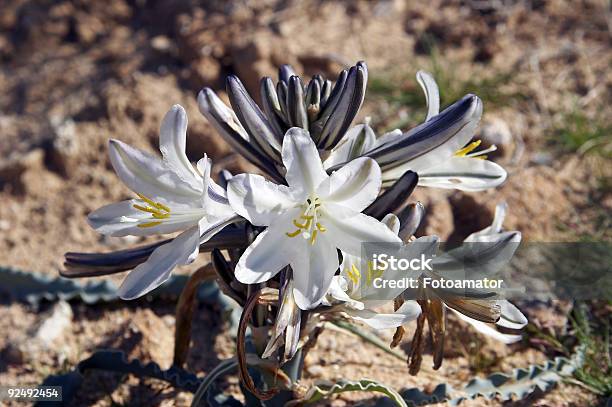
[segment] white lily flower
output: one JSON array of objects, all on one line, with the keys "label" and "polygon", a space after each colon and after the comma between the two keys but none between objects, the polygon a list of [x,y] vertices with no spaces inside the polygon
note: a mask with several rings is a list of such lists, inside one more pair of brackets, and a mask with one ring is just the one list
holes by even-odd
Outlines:
[{"label": "white lily flower", "polygon": [[[375,329],[382,329],[395,328],[417,318],[421,314],[421,309],[418,303],[412,300],[405,301],[394,313],[380,313],[375,308],[395,299],[402,294],[405,288],[391,287],[387,286],[379,288],[374,287],[373,280],[378,277],[382,277],[383,271],[373,270],[369,262],[367,269],[363,270],[364,260],[360,257],[343,252],[343,260],[340,275],[334,276],[329,290],[330,306],[334,300],[342,302],[340,309],[353,319],[363,322]],[[424,254],[429,257],[436,252],[438,242],[437,237],[425,236],[405,245],[402,251],[402,258],[417,258]],[[382,221],[395,235],[399,235],[400,221],[394,214],[388,214]],[[386,280],[401,280],[404,276],[404,271],[397,269],[384,270],[384,276]],[[339,309],[337,304],[334,309]]]},{"label": "white lily flower", "polygon": [[89,214],[88,219],[91,226],[102,234],[113,236],[141,236],[165,233],[182,232],[170,242],[157,248],[145,263],[141,264],[129,273],[118,290],[122,299],[132,299],[144,295],[168,279],[174,267],[192,262],[199,251],[200,244],[206,241],[228,224],[237,219],[227,200],[225,191],[210,178],[211,162],[205,155],[194,168],[185,154],[187,119],[186,113],[180,105],[174,105],[164,118],[160,130],[160,150],[163,158],[156,157],[117,140],[110,140],[109,147],[110,160],[117,174],[124,184],[137,194],[138,198],[107,205]]},{"label": "white lily flower", "polygon": [[300,128],[290,128],[284,137],[281,157],[286,170],[287,186],[275,184],[258,175],[242,174],[233,177],[228,183],[228,198],[233,209],[254,225],[267,227],[244,252],[235,269],[236,278],[241,282],[247,284],[261,283],[270,279],[284,267],[290,264],[293,271],[292,277],[295,285],[293,290],[296,303],[302,309],[314,308],[326,293],[339,264],[337,248],[354,255],[359,255],[362,242],[397,242],[401,241],[384,224],[360,212],[375,200],[381,187],[381,174],[377,163],[367,157],[351,161],[330,175],[326,173],[315,145],[307,131]]},{"label": "white lily flower", "polygon": [[419,177],[419,185],[432,187],[457,189],[468,191],[478,191],[498,186],[506,180],[507,172],[496,163],[486,160],[486,154],[496,150],[496,145],[482,151],[474,151],[481,144],[480,140],[471,142],[482,113],[482,104],[476,96],[467,96],[441,113],[449,117],[438,117],[440,104],[438,87],[432,76],[420,70],[417,74],[417,79],[424,91],[428,107],[425,123],[404,134],[399,128],[377,138],[367,122],[350,129],[330,154],[325,163],[327,169],[360,156],[370,156],[378,161],[382,168],[383,186],[388,186],[408,170],[416,172]]},{"label": "white lily flower", "polygon": [[[502,226],[507,210],[507,206],[504,202],[497,205],[492,225],[480,231],[473,233],[464,240],[464,244],[471,244],[504,242],[505,247],[499,250],[498,258],[494,263],[493,267],[497,269],[507,263],[511,258],[519,244],[521,239],[521,234],[515,231],[507,232],[502,232]],[[476,307],[485,303],[492,307],[496,308],[494,314],[499,314],[499,318],[495,325],[502,327],[518,330],[523,328],[528,322],[527,318],[523,315],[519,309],[507,300],[481,301],[474,301],[471,305],[468,300],[460,301],[462,306],[467,306],[468,310],[472,306]],[[522,336],[518,335],[507,334],[500,332],[492,325],[471,317],[460,309],[455,309],[447,305],[460,319],[470,324],[478,331],[494,339],[507,344],[513,343],[521,340]],[[483,265],[482,269],[489,269],[488,265]]]},{"label": "white lily flower", "polygon": [[[465,128],[457,132],[455,136],[425,153],[410,160],[395,168],[391,169],[383,174],[383,181],[393,180],[408,170],[416,171],[419,176],[419,185],[432,187],[456,189],[468,191],[478,191],[498,186],[505,181],[507,174],[505,170],[496,163],[486,160],[486,154],[497,149],[494,145],[487,149],[479,151],[473,151],[481,144],[480,140],[470,143],[482,112],[482,103],[476,103],[471,114],[472,119],[466,124]],[[428,73],[419,70],[417,74],[417,80],[425,92],[428,109],[426,123],[438,115],[440,103],[438,87],[433,77]],[[409,133],[402,137],[410,137]]]}]

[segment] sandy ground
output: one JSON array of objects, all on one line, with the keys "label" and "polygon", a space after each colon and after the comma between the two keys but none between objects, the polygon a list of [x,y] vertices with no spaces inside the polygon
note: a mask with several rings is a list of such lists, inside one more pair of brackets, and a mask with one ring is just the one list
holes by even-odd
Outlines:
[{"label": "sandy ground", "polygon": [[[55,275],[62,267],[64,251],[107,251],[141,243],[141,239],[103,238],[88,227],[84,216],[97,207],[129,196],[112,171],[105,150],[110,136],[155,152],[160,119],[174,102],[183,105],[189,114],[188,153],[195,161],[206,151],[217,166],[237,171],[247,168],[198,112],[194,96],[205,85],[222,91],[226,74],[237,73],[254,95],[258,93],[258,77],[276,74],[277,65],[289,62],[305,76],[320,72],[333,79],[339,69],[364,58],[368,63],[371,81],[363,112],[381,132],[400,123],[404,130],[417,123],[425,108],[398,102],[394,96],[420,92],[413,75],[421,68],[438,74],[443,100],[465,89],[483,97],[485,112],[478,136],[501,147],[492,157],[508,169],[508,182],[497,190],[475,194],[419,189],[414,197],[425,204],[429,215],[421,232],[456,240],[490,223],[496,202],[507,200],[510,210],[505,227],[520,230],[527,241],[610,240],[612,202],[609,155],[571,150],[562,134],[580,117],[589,125],[610,129],[611,91],[610,10],[605,1],[460,2],[432,0],[425,7],[398,1],[360,2],[277,1],[211,2],[205,7],[186,1],[45,2],[14,0],[3,3],[0,21],[0,265]],[[65,371],[96,349],[113,346],[133,356],[168,367],[172,360],[174,304],[141,302],[92,307],[76,302],[70,304],[69,324],[58,339],[48,344],[35,340],[36,330],[50,314],[50,303],[38,308],[7,301],[1,308],[0,384],[35,384],[51,373]],[[440,372],[431,371],[431,358],[426,355],[420,376],[410,377],[404,363],[352,337],[326,331],[307,358],[305,380],[370,377],[399,388],[415,386],[430,390],[440,381],[458,385],[473,376],[545,361],[547,355],[524,344],[504,347],[486,340],[453,321],[446,360]],[[187,405],[191,395],[170,390],[153,381],[97,375],[75,405]],[[233,352],[233,344],[214,308],[199,307],[188,368],[202,375]],[[549,393],[535,396],[524,405],[559,406],[587,406],[596,403],[594,396],[579,387],[564,384]],[[485,369],[475,368],[475,348],[492,360]],[[356,396],[350,394],[333,401],[332,405],[353,405]],[[543,318],[565,320],[553,307]],[[237,378],[231,378],[226,385],[236,391]],[[470,401],[464,405],[491,405],[483,401]],[[385,96],[379,90],[390,86],[394,91]]]}]

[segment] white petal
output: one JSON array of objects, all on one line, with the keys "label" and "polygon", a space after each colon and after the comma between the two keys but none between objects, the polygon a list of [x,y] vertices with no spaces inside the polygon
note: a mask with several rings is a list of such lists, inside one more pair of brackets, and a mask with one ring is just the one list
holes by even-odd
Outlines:
[{"label": "white petal", "polygon": [[528,324],[528,321],[524,314],[515,306],[507,300],[501,300],[497,302],[499,303],[501,310],[501,318],[496,324],[503,327],[513,329],[521,329]]},{"label": "white petal", "polygon": [[349,296],[347,292],[349,284],[347,280],[344,276],[340,275],[335,275],[333,277],[327,294],[336,300],[346,303],[346,305],[353,309],[361,310],[364,309],[364,305],[362,302],[355,300]]},{"label": "white petal", "polygon": [[496,205],[496,208],[493,221],[491,226],[491,230],[497,232],[495,233],[500,233],[502,229],[502,226],[508,210],[508,206],[506,202],[501,202]]},{"label": "white petal", "polygon": [[212,165],[212,161],[206,155],[198,161],[197,166],[199,173],[201,174],[200,181],[203,190],[202,197],[202,205],[205,209],[208,216],[219,218],[225,218],[235,214],[229,203],[225,189],[218,185],[210,176]]},{"label": "white petal", "polygon": [[[362,243],[375,243],[380,242],[401,243],[399,237],[392,232],[386,225],[371,217],[366,215],[348,210],[342,212],[344,208],[331,204],[326,204],[325,209],[325,218],[322,220],[323,226],[327,228],[326,234],[330,241],[343,251],[356,256],[361,256],[361,249]],[[337,213],[342,213],[341,216],[333,217]]]},{"label": "white petal", "polygon": [[427,116],[425,120],[426,121],[430,120],[431,118],[439,113],[440,100],[439,95],[439,90],[437,85],[433,77],[429,73],[422,71],[418,71],[416,76],[418,82],[421,86],[424,92],[426,99],[428,109]]},{"label": "white petal", "polygon": [[333,298],[340,301],[345,302],[351,301],[351,299],[346,292],[347,288],[348,288],[348,284],[345,278],[340,275],[333,276],[327,295],[328,294]]},{"label": "white petal", "polygon": [[332,150],[329,156],[324,163],[324,168],[330,168],[335,165],[342,164],[349,161],[354,158],[361,156],[364,152],[368,151],[374,147],[376,142],[376,137],[374,132],[370,126],[364,123],[364,124],[357,125],[348,130],[345,135],[337,145]]},{"label": "white petal", "polygon": [[318,305],[327,292],[330,286],[332,278],[339,266],[339,261],[336,247],[327,238],[323,232],[317,238],[313,246],[310,241],[299,236],[292,238],[298,247],[296,256],[292,259],[291,264],[295,286],[294,291],[294,296],[297,306],[304,310],[310,309]]},{"label": "white petal", "polygon": [[206,154],[197,163],[197,169],[201,175],[199,178],[200,187],[202,190],[202,195],[201,200],[203,208],[208,209],[207,207],[210,200],[208,192],[208,186],[211,180],[210,175],[212,168],[212,160],[209,159]]},{"label": "white petal", "polygon": [[460,246],[442,254],[434,259],[432,263],[433,269],[448,279],[466,278],[471,279],[481,279],[485,277],[491,278],[499,274],[500,270],[510,262],[521,241],[521,234],[518,232],[501,232],[503,233],[482,236],[473,241],[465,242]]},{"label": "white petal", "polygon": [[[111,236],[145,236],[157,234],[171,233],[184,230],[197,224],[203,214],[195,214],[191,217],[183,216],[173,216],[173,214],[168,218],[160,220],[153,218],[150,213],[139,210],[133,207],[134,204],[146,205],[144,202],[135,200],[127,200],[120,202],[111,204],[104,206],[89,214],[87,219],[90,226],[100,233]],[[156,221],[160,221],[160,224],[155,226],[139,227],[138,225],[150,223]]]},{"label": "white petal", "polygon": [[201,176],[195,170],[186,155],[186,134],[188,122],[185,110],[179,105],[174,105],[167,113],[164,118],[160,130],[160,137],[159,141],[161,154],[165,163],[170,169],[176,173],[179,178],[196,190],[201,190],[202,186]]},{"label": "white petal", "polygon": [[496,187],[505,181],[507,174],[505,170],[497,164],[487,160],[465,157],[451,157],[437,164],[418,173],[419,177],[419,185],[433,187],[442,188],[457,189],[467,191],[479,191]]},{"label": "white petal", "polygon": [[[469,110],[463,114],[458,122],[449,125],[447,130],[438,134],[444,134],[451,131],[452,136],[434,148],[424,149],[417,154],[413,151],[411,154],[415,156],[403,164],[396,167],[385,170],[383,176],[383,181],[395,179],[399,178],[403,173],[409,170],[415,171],[420,175],[425,170],[440,165],[453,158],[455,153],[466,145],[473,137],[481,117],[482,113],[482,102],[477,98],[472,96]],[[429,123],[424,123],[406,133],[401,137],[397,137],[398,142],[406,138],[416,137],[412,145],[413,149],[417,147],[420,143],[427,142],[428,138],[422,139],[423,135],[419,133],[425,128],[439,125],[433,120]],[[405,151],[400,149],[393,154],[390,154],[385,161],[389,161],[392,157],[396,156],[395,160],[400,160]],[[392,143],[385,143],[390,144],[387,149],[393,150]],[[377,157],[377,162],[382,162]],[[461,101],[457,103],[465,103]]]},{"label": "white petal", "polygon": [[248,174],[240,174],[231,178],[228,183],[227,192],[228,197],[231,207],[239,214],[257,226],[268,226],[289,208],[296,206],[295,200],[289,188],[285,186],[272,183],[260,175]]},{"label": "white petal", "polygon": [[[222,123],[228,126],[245,140],[245,141],[250,142],[250,137],[238,119],[234,111],[230,108],[219,98],[215,92],[208,88],[203,88],[198,94],[197,99],[199,110],[218,131],[223,134],[225,131],[216,118],[217,116],[221,121]],[[215,114],[210,113],[215,111]]]},{"label": "white petal", "polygon": [[507,204],[504,202],[497,204],[496,208],[494,218],[491,225],[478,232],[475,232],[468,236],[464,241],[467,242],[477,241],[481,238],[487,236],[498,234],[502,231],[502,225],[506,215],[507,211]]},{"label": "white petal", "polygon": [[509,344],[514,343],[522,339],[522,335],[514,335],[501,333],[489,324],[477,320],[464,315],[457,311],[451,308],[449,308],[462,320],[472,325],[477,331],[481,333],[505,344]]},{"label": "white petal", "polygon": [[159,158],[153,156],[119,141],[111,139],[109,143],[109,154],[112,165],[120,179],[133,191],[155,200],[164,200],[168,202],[175,202],[193,204],[194,201],[199,202],[201,195],[201,190],[196,190],[182,180],[171,170],[166,167]]},{"label": "white petal", "polygon": [[389,213],[380,221],[387,226],[395,235],[399,235],[400,225],[400,221],[398,217],[394,214],[393,213]]},{"label": "white petal", "polygon": [[316,191],[318,196],[325,202],[332,202],[358,212],[360,212],[373,202],[378,195],[381,185],[381,172],[377,163],[373,159],[362,157],[354,160],[343,166],[320,184]]},{"label": "white petal", "polygon": [[421,307],[414,301],[406,301],[395,313],[378,313],[369,309],[361,310],[350,310],[346,312],[355,319],[363,322],[375,329],[379,330],[384,329],[395,328],[415,319],[421,314]]},{"label": "white petal", "polygon": [[298,189],[302,189],[309,193],[314,192],[317,186],[321,184],[328,176],[324,169],[317,149],[308,132],[303,129],[294,127],[288,130],[284,137],[282,149],[282,160],[287,171],[285,178],[290,187]]},{"label": "white petal", "polygon": [[182,233],[170,242],[155,249],[149,258],[145,263],[141,264],[129,273],[118,290],[118,295],[123,299],[128,300],[137,298],[143,296],[163,283],[170,277],[171,273],[176,266],[187,264],[193,261],[199,252],[200,238],[200,230],[196,225]]},{"label": "white petal", "polygon": [[248,284],[258,283],[267,281],[279,272],[283,267],[287,266],[295,255],[296,249],[296,242],[300,243],[301,236],[291,238],[285,235],[293,217],[297,215],[299,211],[295,210],[286,214],[266,230],[258,235],[254,242],[246,249],[239,260],[235,270],[235,276],[241,283]]},{"label": "white petal", "polygon": [[131,200],[128,200],[106,205],[88,214],[87,219],[90,226],[98,232],[105,235],[116,236],[123,236],[130,235],[139,229],[143,232],[148,232],[146,229],[136,227],[140,220],[152,217],[148,213],[138,210],[133,207],[135,201]]}]

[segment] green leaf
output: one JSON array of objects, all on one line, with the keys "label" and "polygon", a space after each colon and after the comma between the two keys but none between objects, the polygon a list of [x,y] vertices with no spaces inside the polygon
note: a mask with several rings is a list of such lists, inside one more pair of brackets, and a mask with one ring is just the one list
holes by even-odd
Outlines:
[{"label": "green leaf", "polygon": [[214,385],[214,381],[234,371],[238,366],[238,362],[236,358],[231,358],[220,362],[213,370],[211,370],[200,384],[193,398],[191,406],[196,407],[200,406],[203,400],[207,400],[210,405],[210,400],[206,399],[210,394],[209,390]]},{"label": "green leaf", "polygon": [[[538,388],[542,391],[546,391],[566,377],[571,377],[574,371],[584,364],[584,347],[579,347],[571,359],[560,357],[548,361],[542,365],[530,365],[529,367],[516,369],[510,374],[495,373],[489,376],[485,379],[476,378],[469,382],[467,386],[463,389],[464,396],[460,396],[461,399],[466,398],[473,399],[477,397],[484,397],[488,400],[498,397],[503,401],[511,400],[514,396],[519,399],[523,399],[528,396]],[[457,398],[457,404],[461,401]]]},{"label": "green leaf", "polygon": [[520,400],[525,398],[537,389],[546,391],[565,378],[570,377],[576,369],[580,368],[584,361],[584,347],[579,347],[572,358],[558,357],[541,365],[530,365],[529,367],[515,369],[511,374],[497,373],[492,374],[485,378],[473,378],[463,389],[457,390],[444,383],[437,386],[432,394],[427,394],[416,388],[400,390],[400,393],[407,404],[419,406],[447,401],[449,406],[457,406],[464,400],[482,397],[488,400],[497,399],[501,401],[506,401],[514,399]]},{"label": "green leaf", "polygon": [[[117,288],[115,284],[109,280],[97,281],[89,281],[83,284],[67,278],[32,272],[27,272],[8,267],[0,267],[0,294],[14,301],[26,302],[32,305],[36,305],[44,300],[50,301],[65,300],[80,300],[88,304],[103,302],[121,301],[116,292]],[[176,300],[180,294],[189,276],[185,275],[173,275],[169,280],[146,296],[147,299],[163,299]],[[230,302],[222,294],[214,281],[201,284],[198,294],[198,300],[208,303],[221,303],[224,309],[229,309]]]},{"label": "green leaf", "polygon": [[[537,389],[544,391],[548,390],[557,383],[568,378],[584,364],[585,352],[585,346],[578,346],[572,358],[558,357],[541,365],[531,365],[526,368],[519,368],[510,373],[494,373],[485,378],[474,378],[465,386],[461,389],[456,389],[445,383],[439,384],[432,393],[428,394],[417,388],[404,389],[399,392],[404,401],[410,406],[419,406],[447,401],[451,406],[459,405],[463,400],[483,397],[488,400],[499,399],[503,401],[512,400],[513,398],[524,399]],[[348,323],[335,321],[334,325],[344,330],[349,331],[364,340],[404,360],[404,356],[398,355],[374,335],[368,334],[356,327]],[[342,383],[357,383],[355,382],[338,382]]]},{"label": "green leaf", "polygon": [[52,277],[48,275],[38,273],[21,271],[13,268],[5,267],[0,267],[0,293],[6,298],[35,305],[44,300],[50,301],[79,299],[89,304],[100,302],[106,302],[118,299],[115,285],[109,281],[101,281],[89,282],[83,285],[71,280],[60,277]]},{"label": "green leaf", "polygon": [[375,392],[384,394],[392,400],[398,406],[407,407],[407,405],[400,395],[393,389],[381,383],[367,379],[363,379],[358,381],[341,380],[335,383],[325,382],[318,382],[313,385],[302,400],[288,403],[287,405],[305,405],[329,398],[340,393],[353,391],[364,392]]}]

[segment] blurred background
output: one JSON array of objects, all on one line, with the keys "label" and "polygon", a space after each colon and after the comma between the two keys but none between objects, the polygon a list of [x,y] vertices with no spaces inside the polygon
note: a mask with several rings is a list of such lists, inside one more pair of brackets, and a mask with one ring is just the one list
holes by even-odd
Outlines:
[{"label": "blurred background", "polygon": [[[520,230],[527,241],[599,241],[612,239],[612,74],[612,12],[608,1],[513,0],[349,1],[263,0],[259,1],[119,0],[98,1],[2,0],[0,8],[0,265],[57,276],[65,251],[108,251],[143,242],[137,238],[105,238],[95,233],[86,223],[87,212],[131,195],[114,175],[107,156],[107,142],[110,137],[156,152],[160,120],[173,103],[182,104],[189,114],[188,153],[193,161],[208,153],[218,169],[250,170],[198,112],[195,96],[204,85],[214,88],[225,98],[224,81],[228,74],[237,74],[257,101],[261,76],[276,77],[279,64],[290,63],[300,75],[322,74],[333,81],[341,69],[365,59],[370,73],[366,99],[359,121],[369,117],[378,134],[396,128],[409,129],[422,121],[427,108],[414,74],[420,69],[432,72],[441,89],[443,107],[467,93],[476,93],[484,102],[484,113],[477,137],[500,148],[489,156],[509,170],[509,181],[495,191],[468,193],[421,189],[414,196],[426,206],[428,215],[420,233],[436,234],[445,239],[459,239],[490,224],[496,203],[505,200],[510,205],[506,228]],[[0,307],[0,323],[14,328],[0,336],[0,382],[35,382],[58,369],[73,365],[92,349],[103,344],[121,347],[131,354],[168,365],[171,360],[173,318],[171,305],[150,307],[142,303],[98,309],[72,304],[60,346],[39,344],[27,352],[18,345],[30,339],[49,311],[12,303]],[[317,352],[313,352],[306,370],[310,378],[368,376],[394,383],[437,383],[439,378],[462,381],[462,371],[474,372],[540,361],[546,352],[528,347],[504,348],[482,343],[447,345],[452,359],[439,373],[408,378],[405,366],[376,351],[364,358],[355,339],[323,335]],[[93,391],[83,405],[126,403],[151,399],[153,405],[165,402],[155,398],[155,384],[119,385],[113,377],[109,389]],[[197,372],[208,370],[220,355],[232,353],[231,339],[220,328],[201,333],[202,349],[215,350],[190,356],[190,365]],[[547,395],[545,405],[591,405],[594,395],[578,385]],[[534,310],[529,316],[563,330],[568,322],[563,310]],[[200,313],[200,324],[222,325],[214,314]],[[474,349],[482,349],[482,356],[473,356]]]}]

